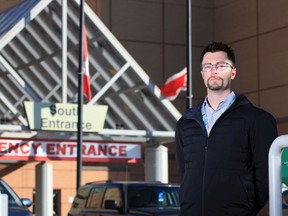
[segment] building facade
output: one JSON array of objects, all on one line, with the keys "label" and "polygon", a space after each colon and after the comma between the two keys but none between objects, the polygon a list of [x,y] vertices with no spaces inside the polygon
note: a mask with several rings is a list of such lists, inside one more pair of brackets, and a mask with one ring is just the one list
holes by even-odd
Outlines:
[{"label": "building facade", "polygon": [[[197,104],[207,94],[200,73],[200,64],[199,59],[203,48],[210,40],[221,41],[230,44],[236,54],[237,66],[237,76],[233,83],[234,91],[245,95],[256,105],[272,113],[277,120],[279,135],[288,133],[288,79],[286,72],[288,53],[288,41],[286,33],[288,33],[288,2],[283,0],[192,0],[192,84],[193,104]],[[167,78],[185,67],[187,60],[187,50],[186,46],[187,40],[187,0],[85,0],[115,36],[147,73],[156,85],[161,87]],[[145,163],[141,162],[134,164],[102,163],[83,163],[83,183],[100,180],[144,180]],[[58,215],[66,216],[76,191],[76,162],[66,161],[67,162],[50,161],[53,165],[53,186],[58,199],[57,206]],[[27,161],[18,168],[2,176],[16,191],[22,197],[28,197],[32,199],[35,188],[35,165],[39,162]],[[180,180],[175,165],[174,142],[165,144],[168,148],[169,168],[169,181],[179,183]],[[182,92],[173,103],[182,114],[186,108],[186,92]],[[1,1],[2,11],[21,1]]]}]

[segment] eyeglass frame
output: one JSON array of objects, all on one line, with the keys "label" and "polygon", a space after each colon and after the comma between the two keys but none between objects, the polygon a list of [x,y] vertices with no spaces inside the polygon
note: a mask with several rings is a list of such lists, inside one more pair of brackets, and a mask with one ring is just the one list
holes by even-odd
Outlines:
[{"label": "eyeglass frame", "polygon": [[[222,72],[226,70],[228,65],[231,69],[234,69],[235,67],[229,63],[225,62],[218,62],[214,64],[210,63],[206,63],[202,65],[201,66],[201,71],[208,73],[210,73],[212,70],[214,66],[217,72]],[[225,68],[224,70],[220,70],[218,71],[219,68],[217,68],[217,64],[218,65],[220,64],[225,64]],[[211,67],[212,68],[208,71],[203,70],[203,67],[206,65],[210,65]]]}]

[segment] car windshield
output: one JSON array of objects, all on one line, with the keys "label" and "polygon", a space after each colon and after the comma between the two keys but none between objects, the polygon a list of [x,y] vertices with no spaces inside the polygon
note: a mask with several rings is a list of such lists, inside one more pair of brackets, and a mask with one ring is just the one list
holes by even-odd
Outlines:
[{"label": "car windshield", "polygon": [[14,207],[23,206],[23,205],[20,199],[16,194],[5,182],[1,181],[0,182],[0,190],[1,194],[7,194],[8,198],[8,206],[10,207]]},{"label": "car windshield", "polygon": [[179,207],[179,187],[173,187],[151,186],[147,186],[131,185],[127,187],[128,193],[127,195],[128,197],[129,208],[161,207]]}]

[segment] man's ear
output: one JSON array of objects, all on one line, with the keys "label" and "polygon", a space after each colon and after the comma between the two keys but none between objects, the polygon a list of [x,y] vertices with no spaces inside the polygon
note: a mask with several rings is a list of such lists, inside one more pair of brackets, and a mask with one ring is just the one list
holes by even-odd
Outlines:
[{"label": "man's ear", "polygon": [[233,68],[231,74],[231,80],[235,80],[233,79],[235,78],[237,73],[237,69],[235,68]]}]

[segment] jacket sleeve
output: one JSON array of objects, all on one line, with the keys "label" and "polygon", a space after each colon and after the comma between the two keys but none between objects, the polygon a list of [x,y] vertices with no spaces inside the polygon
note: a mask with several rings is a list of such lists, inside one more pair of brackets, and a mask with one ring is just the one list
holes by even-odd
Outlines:
[{"label": "jacket sleeve", "polygon": [[181,123],[180,125],[181,120],[181,118],[177,123],[176,127],[175,134],[176,151],[176,162],[179,173],[181,175],[181,179],[183,177],[185,169],[184,162],[183,146],[183,142],[181,132]]},{"label": "jacket sleeve", "polygon": [[254,124],[252,136],[252,146],[255,174],[255,194],[256,198],[255,209],[254,209],[256,213],[260,211],[263,206],[265,205],[268,200],[269,193],[268,172],[268,156],[270,147],[272,143],[277,137],[277,127],[276,122],[273,116],[266,112],[262,112],[261,114],[256,117]]}]

